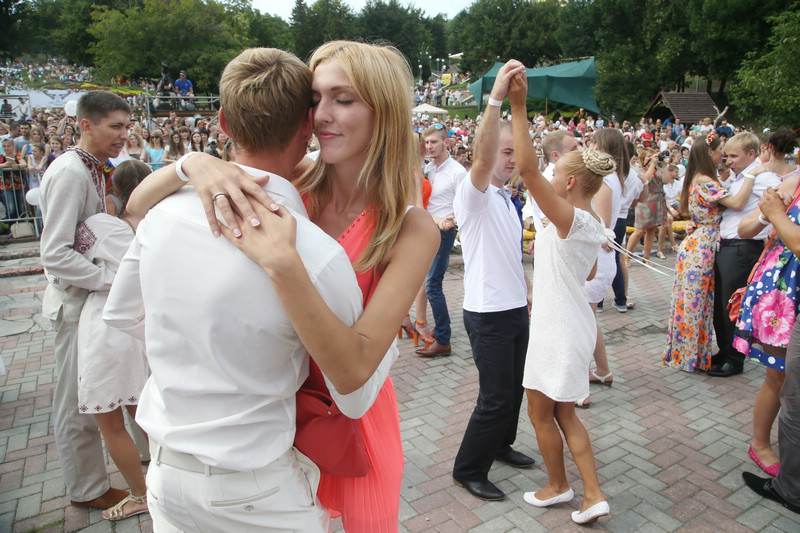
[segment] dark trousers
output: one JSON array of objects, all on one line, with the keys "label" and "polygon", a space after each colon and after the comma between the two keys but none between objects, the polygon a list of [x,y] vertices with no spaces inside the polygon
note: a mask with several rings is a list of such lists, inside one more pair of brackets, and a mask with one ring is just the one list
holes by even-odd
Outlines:
[{"label": "dark trousers", "polygon": [[719,251],[716,256],[714,271],[715,276],[714,313],[713,321],[716,338],[719,349],[719,355],[714,358],[714,364],[720,364],[726,361],[734,365],[742,365],[746,357],[732,346],[735,330],[735,324],[730,321],[727,308],[728,301],[736,290],[746,285],[749,274],[763,251],[764,245],[763,241],[744,239],[734,239],[732,240],[723,240]]},{"label": "dark trousers", "polygon": [[779,454],[781,462],[780,471],[773,484],[778,493],[791,504],[800,507],[800,451],[800,321],[796,321],[792,331],[786,355],[786,379],[780,393],[781,407],[779,418]]},{"label": "dark trousers", "polygon": [[[617,306],[627,306],[627,298],[625,290],[624,276],[620,264],[620,253],[615,250],[616,274],[612,282],[612,287],[614,294],[614,301]],[[616,223],[614,230],[616,243],[622,246],[625,238],[627,227],[627,219],[619,218]]]},{"label": "dark trousers", "polygon": [[529,334],[529,319],[527,306],[517,309],[487,313],[463,312],[464,324],[470,340],[474,359],[479,375],[479,392],[476,406],[471,416],[454,464],[453,476],[462,481],[478,481],[487,479],[488,472],[496,456],[510,448],[516,437],[519,414],[523,395],[522,381]]}]

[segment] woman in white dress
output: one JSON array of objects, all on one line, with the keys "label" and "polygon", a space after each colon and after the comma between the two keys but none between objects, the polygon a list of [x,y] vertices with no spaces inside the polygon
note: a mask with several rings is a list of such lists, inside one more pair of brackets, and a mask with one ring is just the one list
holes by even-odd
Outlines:
[{"label": "woman in white dress", "polygon": [[[614,240],[614,231],[624,198],[624,181],[619,176],[627,177],[630,165],[626,150],[624,137],[618,129],[606,128],[596,132],[588,146],[611,155],[615,162],[617,170],[603,177],[603,183],[593,199],[593,210],[600,216],[610,240]],[[617,269],[614,250],[605,243],[599,252],[597,272],[592,280],[586,282],[585,287],[588,301],[591,305],[593,312],[602,308],[602,302],[612,285]],[[603,333],[597,323],[597,337],[594,353],[596,368],[589,376],[589,382],[610,386],[613,382],[613,375],[609,367]],[[589,395],[575,403],[579,407],[587,408],[590,404]]]},{"label": "woman in white dress", "polygon": [[592,198],[603,183],[603,176],[613,173],[616,165],[610,155],[590,149],[570,152],[558,159],[552,182],[548,182],[539,171],[536,156],[528,134],[526,111],[527,82],[524,77],[512,80],[509,93],[512,109],[514,144],[518,170],[529,190],[551,223],[536,236],[536,266],[533,279],[533,302],[530,337],[523,380],[529,404],[528,410],[548,473],[548,484],[539,491],[524,493],[525,501],[539,508],[571,501],[575,496],[566,478],[561,431],[564,435],[582,477],[585,495],[581,509],[571,514],[576,523],[590,523],[609,513],[610,509],[600,489],[589,436],[575,412],[575,402],[587,396],[589,387],[587,376],[596,340],[595,319],[584,292],[584,282],[594,275],[599,248],[606,240],[603,224],[592,208]]},{"label": "woman in white dress", "polygon": [[[143,342],[107,326],[101,318],[109,291],[94,291],[89,294],[81,312],[78,337],[79,389],[79,409],[81,413],[95,417],[109,453],[128,484],[132,494],[113,507],[103,512],[103,517],[109,520],[119,520],[147,511],[145,479],[141,467],[139,452],[125,425],[123,407],[134,419],[139,397],[149,373]],[[75,249],[97,265],[115,274],[135,234],[134,229],[139,220],[125,212],[125,206],[132,190],[151,170],[147,164],[134,160],[122,162],[115,170],[113,176],[113,192],[121,201],[120,217],[101,213],[90,217],[76,228]]]}]

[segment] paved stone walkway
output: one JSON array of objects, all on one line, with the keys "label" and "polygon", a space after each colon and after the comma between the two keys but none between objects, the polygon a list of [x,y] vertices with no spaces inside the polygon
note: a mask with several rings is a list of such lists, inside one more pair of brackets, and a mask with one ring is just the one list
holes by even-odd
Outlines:
[{"label": "paved stone walkway", "polygon": [[[613,514],[590,527],[599,531],[800,531],[800,516],[749,491],[740,479],[742,470],[760,472],[747,456],[754,397],[764,377],[764,368],[748,362],[744,375],[723,379],[681,372],[659,365],[666,328],[671,280],[636,266],[632,267],[630,297],[638,303],[635,310],[622,314],[609,307],[600,317],[615,378],[613,387],[592,386],[592,408],[578,411],[592,438],[603,492],[608,496]],[[444,282],[453,321],[453,355],[429,360],[414,357],[411,339],[400,341],[401,356],[393,371],[398,396],[406,463],[401,505],[401,532],[436,532],[577,531],[569,515],[580,503],[582,488],[575,465],[567,453],[568,475],[578,496],[574,502],[545,510],[523,503],[522,492],[540,488],[546,480],[534,433],[523,404],[516,447],[536,458],[537,466],[522,471],[497,463],[489,476],[509,496],[502,502],[482,502],[452,483],[451,466],[477,394],[477,376],[461,317],[463,270],[459,256],[455,256]],[[152,524],[147,514],[111,525],[99,513],[69,506],[52,436],[51,397],[54,384],[53,332],[44,326],[38,313],[45,283],[33,242],[0,245],[0,353],[9,373],[0,378],[0,533],[41,531],[152,532]],[[108,468],[114,486],[125,487],[112,462]]]}]

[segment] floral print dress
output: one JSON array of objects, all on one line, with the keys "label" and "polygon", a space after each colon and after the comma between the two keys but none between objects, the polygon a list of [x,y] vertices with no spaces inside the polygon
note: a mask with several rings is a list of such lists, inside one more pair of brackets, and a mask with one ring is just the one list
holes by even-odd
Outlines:
[{"label": "floral print dress", "polygon": [[696,229],[682,241],[677,259],[672,291],[671,314],[666,347],[662,356],[662,363],[690,372],[700,369],[706,370],[711,365],[714,288],[714,264],[719,235],[719,225],[724,207],[717,202],[729,193],[714,181],[706,183],[694,184],[690,187],[689,210]]},{"label": "floral print dress", "polygon": [[[798,270],[800,262],[791,250],[777,237],[755,272],[742,301],[739,318],[736,324],[737,330],[733,345],[737,350],[771,368],[785,371],[785,358],[767,354],[753,344],[757,343],[786,348],[798,311]],[[800,198],[796,198],[787,213],[793,223],[800,225]]]}]

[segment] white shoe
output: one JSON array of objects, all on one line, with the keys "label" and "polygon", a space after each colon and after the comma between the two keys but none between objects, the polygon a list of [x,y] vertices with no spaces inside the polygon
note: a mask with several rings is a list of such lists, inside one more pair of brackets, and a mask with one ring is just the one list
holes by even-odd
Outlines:
[{"label": "white shoe", "polygon": [[571,514],[572,519],[575,523],[582,524],[590,523],[596,521],[599,517],[608,515],[610,512],[610,508],[607,501],[601,501],[583,512],[575,511]]},{"label": "white shoe", "polygon": [[523,497],[526,502],[537,507],[548,507],[557,504],[569,502],[574,498],[574,491],[570,488],[568,491],[553,497],[546,500],[539,500],[535,495],[535,491],[525,492]]}]

